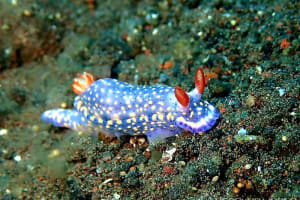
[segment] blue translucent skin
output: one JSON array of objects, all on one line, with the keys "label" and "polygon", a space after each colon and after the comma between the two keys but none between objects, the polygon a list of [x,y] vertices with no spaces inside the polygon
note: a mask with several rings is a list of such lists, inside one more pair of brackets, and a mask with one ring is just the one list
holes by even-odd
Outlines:
[{"label": "blue translucent skin", "polygon": [[201,101],[201,96],[193,91],[189,93],[190,101],[188,107],[184,108],[177,100],[174,94],[174,87],[164,86],[141,86],[133,85],[116,80],[107,78],[96,81],[90,85],[86,91],[76,97],[74,101],[74,109],[55,109],[44,112],[41,117],[45,121],[59,127],[67,127],[79,131],[94,133],[103,132],[111,136],[132,135],[140,135],[145,134],[151,142],[178,134],[185,129],[194,133],[207,131],[213,127],[219,117],[219,112],[214,106],[205,101]]}]

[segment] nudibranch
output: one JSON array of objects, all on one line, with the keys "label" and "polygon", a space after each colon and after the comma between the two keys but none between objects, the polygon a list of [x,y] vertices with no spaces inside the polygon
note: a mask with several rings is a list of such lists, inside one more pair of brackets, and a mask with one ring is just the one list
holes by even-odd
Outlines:
[{"label": "nudibranch", "polygon": [[134,85],[109,78],[106,78],[95,81],[93,75],[85,72],[73,80],[72,89],[74,93],[78,94],[73,101],[74,109],[54,109],[46,111],[42,114],[41,118],[46,122],[52,123],[54,126],[71,128],[77,131],[92,133],[102,132],[110,136],[135,135],[146,135],[149,141],[152,143],[158,140],[169,137],[187,130],[193,133],[205,132],[211,129],[216,123],[219,117],[219,112],[216,107],[201,98],[205,88],[204,74],[202,68],[198,68],[195,75],[195,88],[191,92],[187,93],[180,87],[171,87],[162,85],[154,86],[144,86]]}]

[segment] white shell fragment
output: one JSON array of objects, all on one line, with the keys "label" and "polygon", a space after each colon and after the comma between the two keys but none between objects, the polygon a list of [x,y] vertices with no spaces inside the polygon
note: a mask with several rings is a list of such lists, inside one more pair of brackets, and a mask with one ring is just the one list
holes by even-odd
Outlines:
[{"label": "white shell fragment", "polygon": [[176,148],[175,147],[171,149],[164,152],[163,151],[162,157],[162,161],[167,162],[172,160],[173,159],[173,155],[176,151]]}]

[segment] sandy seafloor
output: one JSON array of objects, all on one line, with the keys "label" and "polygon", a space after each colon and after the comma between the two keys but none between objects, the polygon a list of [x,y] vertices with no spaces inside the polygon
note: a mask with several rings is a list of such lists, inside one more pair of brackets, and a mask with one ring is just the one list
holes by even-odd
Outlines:
[{"label": "sandy seafloor", "polygon": [[[152,199],[269,198],[300,199],[299,109],[300,57],[300,1],[284,0],[269,1],[225,0],[165,0],[161,1],[117,0],[0,0],[0,199]],[[141,137],[108,138],[101,134],[97,138],[83,132],[79,133],[68,129],[54,127],[40,120],[41,113],[47,109],[61,107],[72,108],[72,102],[75,96],[71,88],[72,79],[79,73],[86,71],[92,73],[98,78],[111,77],[134,84],[179,86],[189,92],[194,86],[194,73],[199,66],[203,67],[206,75],[207,87],[202,97],[217,106],[221,113],[218,125],[208,132],[194,135],[188,132],[168,139],[151,146]]]}]

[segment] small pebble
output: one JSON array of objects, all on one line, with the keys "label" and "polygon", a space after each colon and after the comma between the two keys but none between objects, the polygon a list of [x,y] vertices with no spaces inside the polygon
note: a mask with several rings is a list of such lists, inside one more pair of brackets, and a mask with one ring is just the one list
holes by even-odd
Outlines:
[{"label": "small pebble", "polygon": [[285,93],[285,89],[280,88],[279,91],[279,93],[280,97],[284,95]]},{"label": "small pebble", "polygon": [[60,151],[58,149],[54,149],[48,156],[48,158],[52,158],[56,157],[60,155]]},{"label": "small pebble", "polygon": [[197,34],[198,36],[202,36],[203,34],[202,30],[201,32],[200,30]]},{"label": "small pebble", "polygon": [[219,176],[214,176],[212,179],[213,182],[217,182],[219,180]]},{"label": "small pebble", "polygon": [[1,27],[1,29],[5,31],[10,29],[10,26],[7,24],[3,24]]},{"label": "small pebble", "polygon": [[[4,53],[7,55],[5,56],[10,56],[11,54],[11,48],[6,48],[4,51]],[[0,84],[0,86],[1,86],[1,85]]]},{"label": "small pebble", "polygon": [[99,185],[98,189],[99,188],[100,191],[102,188],[102,186],[114,180],[112,178],[108,178],[110,179],[107,179]]},{"label": "small pebble", "polygon": [[130,156],[126,158],[126,162],[129,162],[133,160],[133,158],[134,157]]},{"label": "small pebble", "polygon": [[173,68],[174,64],[175,63],[171,61],[167,61],[159,65],[159,68],[164,69],[169,69]]},{"label": "small pebble", "polygon": [[252,188],[252,184],[251,181],[247,181],[246,185],[245,185],[247,190],[250,190]]},{"label": "small pebble", "polygon": [[21,156],[20,155],[16,155],[14,158],[15,161],[17,162],[21,161]]},{"label": "small pebble", "polygon": [[237,22],[236,20],[231,20],[230,22],[232,26],[235,26]]},{"label": "small pebble", "polygon": [[245,167],[246,170],[248,170],[253,166],[250,164],[246,164]]},{"label": "small pebble", "polygon": [[158,29],[156,27],[154,30],[153,28],[152,34],[155,35],[158,33]]},{"label": "small pebble", "polygon": [[25,10],[24,9],[23,14],[28,17],[32,16],[32,12],[29,10]]},{"label": "small pebble", "polygon": [[249,95],[246,101],[246,104],[250,107],[254,106],[255,104],[255,100],[256,100],[254,96],[253,95]]},{"label": "small pebble", "polygon": [[258,73],[259,74],[263,73],[262,72],[262,67],[258,65],[256,66],[256,70]]},{"label": "small pebble", "polygon": [[258,166],[258,170],[257,168],[258,172],[262,172],[262,167],[260,166]]},{"label": "small pebble", "polygon": [[55,16],[57,19],[61,19],[61,14],[60,13],[56,13]]},{"label": "small pebble", "polygon": [[179,165],[181,166],[185,166],[186,165],[185,161],[179,161]]},{"label": "small pebble", "polygon": [[248,133],[246,129],[242,128],[238,131],[238,134],[244,135],[248,135],[246,134]]},{"label": "small pebble", "polygon": [[237,185],[238,188],[243,188],[244,186],[244,184],[239,182]]},{"label": "small pebble", "polygon": [[62,108],[66,108],[67,107],[67,103],[66,102],[62,102],[60,106]]},{"label": "small pebble", "polygon": [[137,142],[138,140],[138,145],[140,145],[140,146],[144,144],[146,141],[144,137],[140,137],[142,138],[138,138]]},{"label": "small pebble", "polygon": [[18,4],[18,0],[11,0],[11,4],[14,6],[17,6]]},{"label": "small pebble", "polygon": [[234,193],[237,194],[241,191],[240,190],[238,187],[234,187],[233,190]]},{"label": "small pebble", "polygon": [[136,140],[133,136],[131,139],[130,137],[129,143],[135,147],[136,144]]},{"label": "small pebble", "polygon": [[101,172],[101,168],[97,168],[96,171],[97,174],[100,174]]},{"label": "small pebble", "polygon": [[34,132],[38,132],[39,130],[39,126],[38,125],[34,125],[33,124],[32,129]]},{"label": "small pebble", "polygon": [[256,13],[260,16],[262,16],[264,12],[260,10]]},{"label": "small pebble", "polygon": [[296,116],[296,112],[291,112],[290,115],[292,116]]},{"label": "small pebble", "polygon": [[26,166],[28,170],[32,171],[34,168],[34,166],[33,166],[29,164]]},{"label": "small pebble", "polygon": [[8,130],[6,129],[1,129],[0,132],[0,136],[3,136],[8,134]]},{"label": "small pebble", "polygon": [[121,199],[120,198],[121,196],[119,194],[115,193],[114,192],[114,196],[113,194],[115,200]]},{"label": "small pebble", "polygon": [[173,149],[168,150],[164,152],[163,151],[162,157],[162,161],[171,161],[173,159],[173,155],[176,151],[176,148],[171,148]]},{"label": "small pebble", "polygon": [[282,138],[281,138],[283,142],[286,142],[287,140],[287,136],[282,136]]},{"label": "small pebble", "polygon": [[133,166],[129,168],[129,171],[134,171],[136,168]]}]

